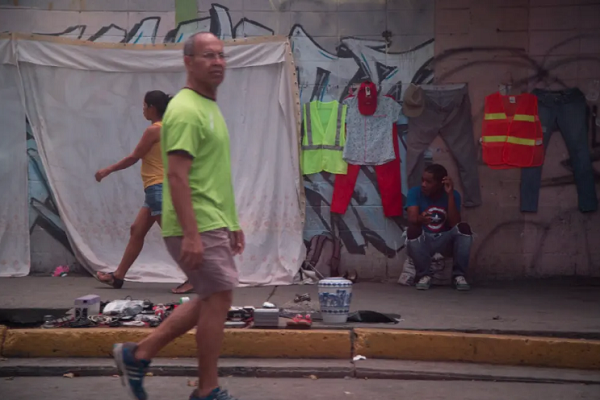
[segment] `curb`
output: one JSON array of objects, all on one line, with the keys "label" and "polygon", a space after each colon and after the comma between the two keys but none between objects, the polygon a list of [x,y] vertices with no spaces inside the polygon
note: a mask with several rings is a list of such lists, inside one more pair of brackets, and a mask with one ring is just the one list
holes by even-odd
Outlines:
[{"label": "curb", "polygon": [[[222,356],[233,358],[278,359],[309,359],[350,360],[353,355],[361,355],[371,359],[459,362],[505,365],[600,370],[600,341],[505,335],[498,335],[380,329],[330,330],[310,330],[306,331],[284,330],[228,329],[225,333]],[[1,353],[2,357],[33,358],[75,358],[79,357],[96,358],[111,357],[113,343],[124,342],[137,342],[149,335],[152,331],[144,328],[49,329],[7,329],[0,326],[0,336],[4,337]],[[196,357],[195,331],[190,331],[165,347],[157,357]]]},{"label": "curb", "polygon": [[399,359],[421,361],[437,361],[478,363],[523,366],[586,369],[600,369],[600,341],[499,335],[469,334],[441,332],[435,333],[420,331],[385,331],[373,329],[356,329],[354,332],[356,336],[354,350],[355,354],[359,354],[371,359]]},{"label": "curb", "polygon": [[2,325],[0,325],[0,356],[4,354],[4,344],[8,328],[6,326]]},{"label": "curb", "polygon": [[[351,333],[347,331],[317,330],[304,331],[282,330],[253,330],[226,329],[223,344],[222,356],[242,358],[275,358],[342,359],[349,360],[351,356]],[[93,328],[95,329],[58,329],[54,330],[28,329],[8,330],[2,351],[3,357],[112,357],[112,347],[114,343],[127,342],[137,342],[149,335],[152,330],[131,328],[127,329]],[[196,357],[195,331],[190,331],[178,338],[167,346],[159,353],[158,357]]]}]

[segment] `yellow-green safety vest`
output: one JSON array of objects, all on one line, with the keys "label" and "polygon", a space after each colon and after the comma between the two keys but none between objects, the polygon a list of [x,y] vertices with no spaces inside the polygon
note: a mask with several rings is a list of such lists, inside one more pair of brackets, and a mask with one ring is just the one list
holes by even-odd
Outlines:
[{"label": "yellow-green safety vest", "polygon": [[[301,168],[304,175],[317,173],[324,171],[336,174],[347,174],[347,163],[343,159],[343,150],[345,143],[345,125],[347,106],[343,105],[337,101],[326,102],[314,101],[303,107],[303,124]],[[329,117],[322,119],[325,114]]]}]

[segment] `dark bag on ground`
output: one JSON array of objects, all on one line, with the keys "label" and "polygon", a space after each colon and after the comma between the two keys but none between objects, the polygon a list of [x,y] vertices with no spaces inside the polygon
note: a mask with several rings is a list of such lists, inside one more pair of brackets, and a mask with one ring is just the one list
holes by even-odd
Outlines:
[{"label": "dark bag on ground", "polygon": [[392,314],[385,314],[373,311],[365,310],[361,310],[354,312],[350,313],[348,317],[347,322],[365,323],[390,323],[397,324],[400,319],[400,315]]}]

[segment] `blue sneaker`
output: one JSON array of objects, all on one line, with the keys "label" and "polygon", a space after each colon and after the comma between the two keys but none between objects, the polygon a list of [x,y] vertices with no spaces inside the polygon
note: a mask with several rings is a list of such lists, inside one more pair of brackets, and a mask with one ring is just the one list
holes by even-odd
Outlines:
[{"label": "blue sneaker", "polygon": [[189,399],[190,400],[239,400],[229,394],[226,390],[219,388],[217,388],[211,392],[208,396],[204,397],[198,397],[196,391],[193,392]]},{"label": "blue sneaker", "polygon": [[113,346],[113,354],[123,385],[127,387],[132,398],[136,400],[147,400],[147,395],[143,387],[143,380],[150,364],[150,362],[145,360],[137,360],[134,355],[138,344],[132,343],[120,343]]}]

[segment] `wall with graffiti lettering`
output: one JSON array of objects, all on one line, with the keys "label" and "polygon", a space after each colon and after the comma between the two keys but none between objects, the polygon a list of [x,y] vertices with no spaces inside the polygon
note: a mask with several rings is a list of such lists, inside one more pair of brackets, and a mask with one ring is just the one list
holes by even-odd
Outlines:
[{"label": "wall with graffiti lettering", "polygon": [[[366,79],[376,82],[383,92],[399,100],[409,83],[432,83],[435,60],[435,83],[468,83],[476,138],[480,136],[485,96],[499,90],[515,94],[538,87],[554,90],[578,86],[587,98],[590,156],[593,162],[596,192],[600,181],[600,140],[596,137],[600,121],[597,112],[600,87],[600,26],[597,21],[600,5],[590,2],[574,2],[553,0],[494,2],[439,0],[222,0],[214,3],[209,0],[175,0],[195,4],[192,13],[183,17],[172,2],[157,0],[0,0],[0,31],[32,32],[100,42],[149,44],[181,42],[195,32],[210,31],[224,39],[266,35],[289,35],[297,67],[302,104],[314,100],[343,99],[353,85]],[[478,160],[484,206],[463,211],[463,219],[471,225],[475,233],[471,275],[478,279],[557,276],[600,276],[600,250],[592,244],[600,241],[600,213],[581,213],[577,208],[577,192],[569,152],[560,134],[554,134],[546,152],[538,213],[520,212],[520,170],[493,171]],[[326,173],[304,177],[307,201],[306,240],[319,233],[334,231],[343,242],[342,267],[356,268],[363,279],[393,278],[400,274],[405,256],[403,237],[405,220],[384,218],[375,171],[369,167],[362,167],[347,213],[339,219],[328,212],[332,198],[334,177]],[[72,261],[68,243],[32,139],[29,135],[32,250],[32,267],[46,271],[60,263]],[[426,163],[434,160],[447,166],[451,176],[458,177],[457,168],[447,147],[438,137],[425,154]],[[406,151],[407,121],[403,116],[398,120],[403,194],[407,192],[404,162]]]},{"label": "wall with graffiti lettering", "polygon": [[[198,14],[177,24],[173,2],[144,1],[102,2],[44,1],[1,1],[0,31],[30,32],[100,42],[148,44],[181,42],[195,32],[210,31],[223,39],[280,34],[289,36],[297,68],[302,103],[318,100],[341,100],[347,96],[351,87],[367,79],[377,83],[381,91],[399,100],[408,83],[429,83],[433,78],[432,68],[434,27],[433,23],[434,1],[410,2],[382,1],[249,1],[226,1],[222,4],[198,1]],[[357,268],[363,278],[382,278],[400,275],[403,242],[402,238],[404,221],[388,219],[383,215],[375,173],[372,167],[362,167],[348,211],[334,224],[343,244],[343,266]],[[28,134],[30,165],[30,191],[33,270],[46,272],[58,264],[72,262],[71,250],[36,151],[35,140]],[[307,214],[305,238],[308,242],[313,235],[332,231],[332,217],[329,212],[333,188],[333,176],[325,173],[305,177]],[[404,161],[407,119],[399,119],[400,157]],[[406,195],[407,187],[404,179],[402,190]],[[425,158],[431,159],[430,151]]]}]

